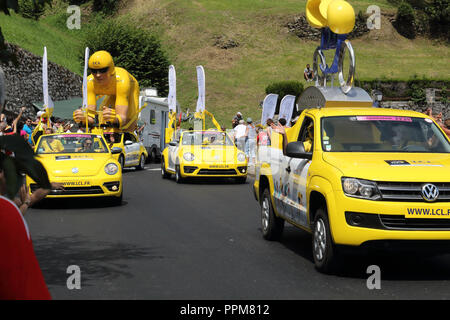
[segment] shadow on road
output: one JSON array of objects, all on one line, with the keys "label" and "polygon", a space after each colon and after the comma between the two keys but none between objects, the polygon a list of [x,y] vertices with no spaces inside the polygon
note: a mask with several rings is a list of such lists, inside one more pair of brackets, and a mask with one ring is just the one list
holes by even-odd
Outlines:
[{"label": "shadow on road", "polygon": [[[450,254],[430,255],[419,252],[384,251],[368,251],[366,252],[358,252],[343,255],[341,268],[334,275],[339,277],[361,279],[367,279],[371,273],[367,273],[367,268],[372,265],[380,266],[381,276],[383,280],[417,281],[450,280]],[[305,231],[286,225],[283,235],[279,242],[291,251],[314,264],[312,253],[311,235]]]},{"label": "shadow on road", "polygon": [[[98,208],[119,207],[114,202],[114,200],[106,197],[103,198],[99,197],[90,197],[85,198],[79,197],[77,198],[51,199],[44,199],[40,201],[40,202],[33,206],[33,209],[87,209]],[[122,201],[121,207],[126,206],[128,202]]]},{"label": "shadow on road", "polygon": [[67,269],[70,265],[79,265],[82,275],[83,286],[90,286],[89,282],[110,280],[120,277],[132,278],[134,276],[130,272],[126,260],[152,259],[162,259],[165,257],[157,253],[157,248],[151,248],[139,247],[133,244],[92,241],[85,240],[81,235],[74,235],[70,237],[55,237],[49,236],[33,238],[34,249],[46,281],[47,285],[65,286],[67,279],[70,275],[66,273]]}]

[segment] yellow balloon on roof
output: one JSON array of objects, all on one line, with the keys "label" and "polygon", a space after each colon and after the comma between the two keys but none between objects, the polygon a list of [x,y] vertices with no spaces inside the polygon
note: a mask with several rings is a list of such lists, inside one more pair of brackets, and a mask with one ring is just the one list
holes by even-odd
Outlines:
[{"label": "yellow balloon on roof", "polygon": [[347,2],[343,0],[308,0],[306,7],[306,17],[308,22],[312,27],[319,28],[329,27],[335,34],[344,34],[349,33],[353,30],[355,23],[355,13],[353,7]]},{"label": "yellow balloon on roof", "polygon": [[325,18],[321,15],[319,8],[321,1],[322,0],[308,0],[306,7],[306,17],[308,22],[312,27],[317,28],[322,28],[327,26],[327,22]]},{"label": "yellow balloon on roof", "polygon": [[348,2],[341,0],[334,0],[328,5],[327,14],[327,19],[329,28],[336,34],[345,34],[350,33],[353,29],[355,25],[355,13],[353,8]]}]

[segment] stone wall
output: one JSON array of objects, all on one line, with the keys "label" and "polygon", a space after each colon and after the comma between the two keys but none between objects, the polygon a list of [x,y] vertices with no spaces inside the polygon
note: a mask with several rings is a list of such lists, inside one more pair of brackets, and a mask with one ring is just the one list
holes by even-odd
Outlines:
[{"label": "stone wall", "polygon": [[[27,107],[26,116],[34,116],[35,112],[32,103],[43,101],[42,70],[42,57],[37,56],[15,45],[7,44],[9,50],[15,53],[18,62],[17,66],[10,62],[10,63],[0,65],[5,74],[6,88],[6,103],[4,112],[8,114],[17,114],[20,107],[23,106]],[[49,93],[53,101],[65,100],[74,97],[82,97],[82,77],[68,70],[63,67],[49,61],[48,64],[48,71]]]}]

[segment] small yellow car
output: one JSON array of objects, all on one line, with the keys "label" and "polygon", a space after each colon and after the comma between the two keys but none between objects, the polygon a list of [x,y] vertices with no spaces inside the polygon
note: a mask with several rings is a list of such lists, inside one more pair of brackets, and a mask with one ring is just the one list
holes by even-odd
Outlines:
[{"label": "small yellow car", "polygon": [[148,157],[148,153],[146,149],[136,134],[130,132],[120,133],[106,133],[105,131],[104,136],[111,150],[119,150],[115,148],[121,148],[121,153],[114,153],[114,157],[120,164],[122,168],[127,168],[134,167],[138,170],[144,169],[145,164]]},{"label": "small yellow car", "polygon": [[[115,205],[120,205],[122,201],[123,190],[122,175],[118,161],[113,158],[113,153],[108,147],[103,135],[93,134],[64,133],[66,134],[53,134],[41,136],[36,144],[35,151],[37,158],[43,165],[47,171],[50,182],[62,183],[64,190],[52,190],[46,198],[96,197],[109,197]],[[32,192],[39,186],[27,175],[26,182],[29,191]],[[120,153],[119,148],[114,151]]]},{"label": "small yellow car", "polygon": [[237,183],[245,183],[247,176],[247,159],[245,154],[236,148],[236,146],[225,132],[214,130],[193,130],[181,132],[179,140],[171,141],[168,146],[163,151],[161,161],[161,173],[163,179],[168,178],[173,174],[177,183],[181,183],[186,177],[233,177]]}]

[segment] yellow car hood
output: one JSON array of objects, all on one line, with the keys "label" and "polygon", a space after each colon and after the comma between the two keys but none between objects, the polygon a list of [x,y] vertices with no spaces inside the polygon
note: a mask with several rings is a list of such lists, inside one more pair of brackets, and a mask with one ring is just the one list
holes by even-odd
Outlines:
[{"label": "yellow car hood", "polygon": [[113,159],[109,153],[103,153],[101,154],[62,154],[40,155],[38,159],[44,166],[50,176],[57,177],[97,176],[104,168],[108,159]]},{"label": "yellow car hood", "polygon": [[450,181],[450,154],[444,154],[406,153],[337,153],[325,152],[323,156],[324,161],[340,170],[344,176],[352,177],[370,180],[381,181],[428,182],[446,182]]},{"label": "yellow car hood", "polygon": [[235,163],[236,161],[237,154],[241,152],[236,147],[232,146],[223,146],[205,145],[203,146],[191,146],[183,147],[180,151],[180,158],[184,156],[182,155],[187,152],[194,154],[195,158],[195,162],[220,163]]}]

